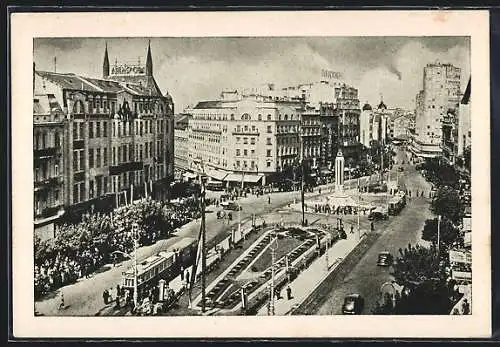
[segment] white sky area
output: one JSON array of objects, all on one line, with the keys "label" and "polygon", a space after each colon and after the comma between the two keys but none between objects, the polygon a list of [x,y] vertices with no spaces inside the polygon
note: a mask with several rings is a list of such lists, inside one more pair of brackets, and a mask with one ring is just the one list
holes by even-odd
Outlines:
[{"label": "white sky area", "polygon": [[[360,104],[367,102],[373,105],[378,104],[381,94],[389,108],[398,107],[414,109],[415,95],[422,88],[423,70],[425,64],[435,62],[450,63],[462,69],[461,89],[464,90],[470,75],[470,39],[466,37],[279,37],[239,38],[151,38],[154,76],[163,93],[167,92],[172,95],[177,113],[199,101],[217,99],[223,89],[241,89],[274,82],[277,88],[322,80],[321,71],[325,69],[342,73],[344,81],[359,89]],[[54,57],[57,57],[57,72],[78,74],[90,77],[102,78],[102,65],[105,45],[107,41],[110,66],[116,62],[145,62],[149,38],[39,38],[34,40],[34,60],[37,70],[54,71]]]}]

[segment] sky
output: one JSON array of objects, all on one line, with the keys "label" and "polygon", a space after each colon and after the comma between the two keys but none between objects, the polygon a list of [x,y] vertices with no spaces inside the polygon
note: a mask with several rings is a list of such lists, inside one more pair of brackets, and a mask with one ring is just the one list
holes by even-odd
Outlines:
[{"label": "sky", "polygon": [[273,37],[213,37],[198,38],[38,38],[34,40],[34,60],[37,70],[54,71],[54,57],[56,57],[56,71],[63,73],[74,73],[90,77],[101,78],[104,49],[107,41],[110,64],[114,65],[115,59],[119,62],[145,62],[148,43],[150,39],[153,61],[154,76],[163,93],[168,92],[174,99],[176,114],[199,101],[217,99],[221,91],[247,88],[273,82],[278,88],[323,80],[321,73],[323,69],[341,73],[345,82],[359,89],[360,104],[367,102],[373,105],[378,104],[382,96],[388,107],[401,107],[414,110],[416,93],[422,88],[423,70],[426,64],[435,62],[450,63],[462,69],[461,89],[464,90],[470,75],[470,38],[466,37]]}]

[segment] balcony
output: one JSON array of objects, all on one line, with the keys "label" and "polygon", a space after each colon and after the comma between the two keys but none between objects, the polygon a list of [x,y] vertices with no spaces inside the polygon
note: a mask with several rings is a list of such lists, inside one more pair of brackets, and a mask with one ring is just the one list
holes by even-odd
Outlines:
[{"label": "balcony", "polygon": [[56,177],[51,177],[41,180],[36,181],[34,182],[34,186],[35,190],[39,190],[44,188],[47,189],[61,185],[63,182],[63,180],[61,176],[54,176]]},{"label": "balcony", "polygon": [[112,166],[109,167],[109,175],[118,175],[125,172],[134,171],[138,171],[143,169],[143,163],[142,161],[140,162],[131,162],[123,163],[118,165]]},{"label": "balcony", "polygon": [[35,149],[34,152],[34,158],[40,158],[51,157],[56,155],[59,154],[59,147],[47,147],[49,148],[39,149]]},{"label": "balcony", "polygon": [[74,140],[73,143],[73,149],[83,149],[84,147],[84,140]]},{"label": "balcony", "polygon": [[242,135],[259,136],[260,134],[261,133],[257,130],[253,131],[254,130],[242,130],[244,129],[237,130],[237,129],[232,132],[233,135]]},{"label": "balcony", "polygon": [[203,133],[214,134],[220,134],[223,132],[220,130],[202,129],[198,128],[192,128],[192,131],[195,132]]}]

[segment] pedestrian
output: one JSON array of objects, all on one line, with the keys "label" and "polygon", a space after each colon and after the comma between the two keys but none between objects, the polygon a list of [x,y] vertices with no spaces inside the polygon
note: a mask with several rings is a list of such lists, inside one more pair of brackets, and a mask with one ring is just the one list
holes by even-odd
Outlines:
[{"label": "pedestrian", "polygon": [[66,308],[65,307],[64,295],[62,291],[61,293],[61,299],[59,307],[59,310]]},{"label": "pedestrian", "polygon": [[291,300],[293,298],[292,295],[292,291],[290,287],[291,286],[287,286],[286,292],[287,294],[287,300]]},{"label": "pedestrian", "polygon": [[470,312],[470,306],[467,299],[464,299],[463,303],[462,304],[462,314],[465,315],[469,314]]},{"label": "pedestrian", "polygon": [[371,231],[374,231],[374,224],[375,223],[371,222],[370,227],[371,227]]},{"label": "pedestrian", "polygon": [[272,203],[271,202],[271,199],[269,194],[268,196],[268,204]]},{"label": "pedestrian", "polygon": [[116,293],[117,297],[121,296],[121,292],[120,287],[117,283],[116,289]]},{"label": "pedestrian", "polygon": [[116,307],[117,308],[119,309],[120,307],[120,299],[118,295],[117,295],[115,299]]},{"label": "pedestrian", "polygon": [[104,304],[107,305],[108,303],[108,299],[107,290],[104,290],[102,295],[103,297]]},{"label": "pedestrian", "polygon": [[352,235],[354,233],[354,229],[353,225],[351,225],[350,232]]}]

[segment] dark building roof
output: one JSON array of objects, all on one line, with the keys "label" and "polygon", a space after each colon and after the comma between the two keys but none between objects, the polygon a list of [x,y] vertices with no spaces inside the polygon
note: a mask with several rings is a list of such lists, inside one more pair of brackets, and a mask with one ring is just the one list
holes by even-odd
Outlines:
[{"label": "dark building roof", "polygon": [[372,108],[370,104],[366,103],[365,103],[362,109],[363,111],[368,110],[372,110]]},{"label": "dark building roof", "polygon": [[461,104],[468,104],[470,100],[471,88],[471,78],[469,78],[469,80],[463,96],[461,102]]},{"label": "dark building roof", "polygon": [[382,100],[378,106],[379,111],[381,109],[382,109],[386,110],[387,108],[387,107],[383,101]]},{"label": "dark building roof", "polygon": [[60,86],[64,89],[80,90],[85,91],[107,93],[117,93],[122,91],[126,91],[135,95],[154,96],[158,97],[162,95],[160,90],[152,76],[113,76],[112,79],[99,79],[80,76],[72,73],[66,73],[68,74],[40,71],[35,71],[38,75]]},{"label": "dark building roof", "polygon": [[54,112],[62,112],[62,109],[60,105],[57,101],[54,95],[50,94],[38,94],[34,96],[33,109],[33,115],[48,115]]},{"label": "dark building roof", "polygon": [[222,102],[220,101],[200,101],[202,102],[198,102],[196,106],[193,108],[198,109],[203,109],[218,108],[222,106]]}]

